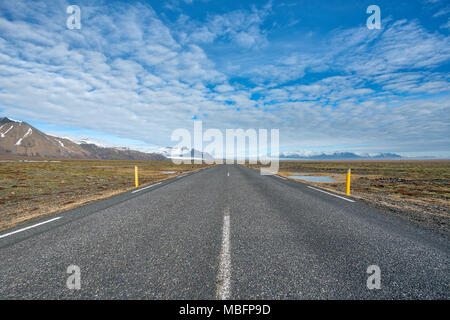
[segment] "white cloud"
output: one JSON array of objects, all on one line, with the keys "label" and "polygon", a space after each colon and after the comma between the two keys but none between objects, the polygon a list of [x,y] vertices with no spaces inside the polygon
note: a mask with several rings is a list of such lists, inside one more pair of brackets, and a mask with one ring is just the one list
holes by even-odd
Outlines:
[{"label": "white cloud", "polygon": [[446,23],[440,26],[441,29],[446,29],[450,30],[450,18],[449,18]]},{"label": "white cloud", "polygon": [[450,7],[446,7],[441,9],[432,16],[434,17],[438,17],[450,14]]},{"label": "white cloud", "polygon": [[261,26],[271,10],[271,4],[269,3],[260,9],[254,7],[251,11],[241,10],[237,10],[221,15],[213,15],[208,18],[206,23],[203,24],[198,21],[190,20],[186,15],[181,15],[178,21],[178,27],[181,28],[180,36],[185,43],[191,42],[194,43],[211,43],[215,41],[228,40],[245,49],[256,48],[266,45],[267,43],[266,35]]},{"label": "white cloud", "polygon": [[[303,147],[351,144],[367,144],[375,151],[445,150],[448,145],[449,119],[448,76],[434,69],[450,60],[449,38],[437,32],[430,33],[416,21],[387,21],[383,30],[372,32],[363,27],[331,32],[323,42],[318,43],[317,50],[287,50],[279,55],[261,49],[269,43],[263,22],[272,10],[269,5],[259,9],[233,11],[222,15],[209,15],[204,24],[181,15],[177,23],[173,25],[163,22],[151,7],[144,4],[111,6],[82,6],[83,26],[81,30],[66,30],[64,1],[49,5],[45,2],[36,2],[33,7],[24,6],[19,0],[16,6],[7,1],[0,4],[0,110],[7,115],[24,119],[99,131],[152,144],[169,145],[172,129],[191,126],[190,120],[194,115],[204,120],[205,127],[224,128],[280,128],[283,146]],[[223,42],[244,51],[261,50],[239,61],[231,59],[221,70],[203,45]],[[233,80],[237,76],[245,79],[249,84]],[[314,79],[310,74],[321,74]]]}]

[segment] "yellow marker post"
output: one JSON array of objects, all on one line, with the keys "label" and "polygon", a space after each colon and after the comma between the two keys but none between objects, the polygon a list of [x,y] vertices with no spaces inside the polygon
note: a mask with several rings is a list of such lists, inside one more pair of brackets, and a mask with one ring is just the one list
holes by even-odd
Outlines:
[{"label": "yellow marker post", "polygon": [[346,179],[346,195],[350,195],[350,185],[351,173],[351,169],[348,169]]},{"label": "yellow marker post", "polygon": [[138,168],[139,167],[135,166],[135,183],[136,189],[139,185],[138,172]]}]

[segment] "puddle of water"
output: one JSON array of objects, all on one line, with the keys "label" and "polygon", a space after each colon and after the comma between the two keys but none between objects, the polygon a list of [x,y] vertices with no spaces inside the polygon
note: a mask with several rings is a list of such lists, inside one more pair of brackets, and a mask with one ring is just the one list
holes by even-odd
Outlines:
[{"label": "puddle of water", "polygon": [[293,178],[294,179],[310,181],[315,182],[335,182],[337,181],[330,176],[314,176],[306,175],[292,174],[294,175],[290,175],[289,178]]},{"label": "puddle of water", "polygon": [[161,171],[161,173],[166,174],[174,174],[178,172],[176,171]]}]

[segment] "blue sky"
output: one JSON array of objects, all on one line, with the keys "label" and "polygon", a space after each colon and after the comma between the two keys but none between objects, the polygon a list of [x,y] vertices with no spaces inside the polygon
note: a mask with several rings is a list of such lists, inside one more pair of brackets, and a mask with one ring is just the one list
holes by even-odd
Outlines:
[{"label": "blue sky", "polygon": [[[192,119],[202,120],[204,128],[280,129],[280,146],[283,151],[310,150],[368,152],[394,152],[408,156],[427,156],[450,157],[450,101],[449,97],[450,37],[450,3],[443,0],[373,1],[208,1],[204,0],[132,1],[18,1],[0,2],[0,114],[29,122],[43,131],[62,136],[91,138],[142,149],[171,145],[170,134],[177,128],[192,128]],[[66,7],[76,3],[81,9],[81,30],[68,30]],[[381,30],[368,30],[366,8],[374,3],[381,8]]]}]

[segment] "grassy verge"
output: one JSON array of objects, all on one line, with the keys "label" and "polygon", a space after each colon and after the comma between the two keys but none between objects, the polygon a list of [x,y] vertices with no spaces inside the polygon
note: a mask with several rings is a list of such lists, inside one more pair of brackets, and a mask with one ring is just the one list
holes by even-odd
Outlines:
[{"label": "grassy verge", "polygon": [[[345,174],[348,168],[352,168],[351,195],[356,198],[363,200],[374,206],[383,208],[415,220],[427,222],[450,232],[450,160],[407,160],[405,161],[286,161],[280,162],[280,175],[288,177],[292,174],[297,173],[318,176],[330,176],[337,181],[332,183],[300,181],[313,185],[341,194],[345,194]],[[250,166],[258,169],[259,165],[250,165]]]},{"label": "grassy verge", "polygon": [[207,165],[176,165],[169,161],[114,161],[92,160],[71,160],[19,159],[0,159],[0,230],[6,229],[30,219],[63,211],[96,200],[108,197],[134,188],[134,165],[139,166],[139,182],[141,186],[163,180],[187,172],[200,169]]}]

